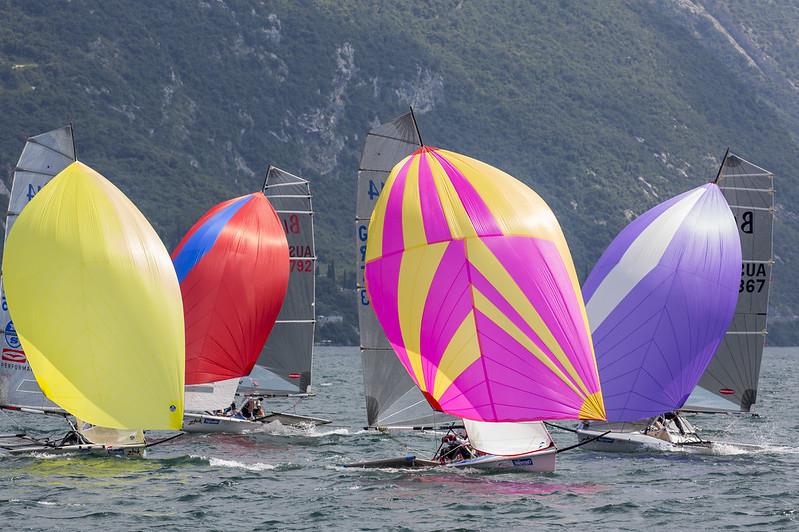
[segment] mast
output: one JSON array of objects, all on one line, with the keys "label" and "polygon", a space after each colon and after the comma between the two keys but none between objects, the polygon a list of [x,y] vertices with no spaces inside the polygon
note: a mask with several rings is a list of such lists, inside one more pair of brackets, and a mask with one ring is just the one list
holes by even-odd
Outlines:
[{"label": "mast", "polygon": [[715,184],[717,184],[720,177],[722,173],[729,154],[729,146],[726,150],[724,155],[720,166],[716,176],[713,182]]},{"label": "mast", "polygon": [[424,145],[415,115],[412,106],[409,106],[411,118],[419,141],[420,146],[424,146]]}]

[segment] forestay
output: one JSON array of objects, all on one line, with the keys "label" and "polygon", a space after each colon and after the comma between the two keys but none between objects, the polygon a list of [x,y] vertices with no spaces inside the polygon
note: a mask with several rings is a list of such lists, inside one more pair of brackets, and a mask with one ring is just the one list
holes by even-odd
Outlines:
[{"label": "forestay", "polygon": [[774,192],[772,173],[733,154],[728,154],[722,164],[719,174],[718,184],[735,216],[742,247],[742,262],[738,301],[733,321],[715,355],[685,405],[685,410],[728,411],[749,411],[756,400],[760,369],[767,328],[767,316],[772,267],[774,261],[773,248]]},{"label": "forestay", "polygon": [[[14,173],[5,226],[5,241],[18,216],[31,199],[57,174],[76,160],[72,126],[68,125],[27,139]],[[3,329],[2,346],[2,361],[0,361],[0,405],[27,407],[61,410],[46,398],[39,387],[31,370],[9,314],[7,302],[3,290],[0,314],[0,325]]]},{"label": "forestay", "polygon": [[731,321],[738,294],[741,249],[734,218],[721,192],[715,184],[710,183],[679,195],[651,209],[637,218],[621,231],[600,258],[585,282],[586,307],[593,337],[609,421],[634,421],[659,415],[682,407],[720,343]]},{"label": "forestay", "polygon": [[21,342],[37,380],[47,397],[71,414],[97,426],[121,429],[178,429],[182,426],[185,348],[183,314],[179,284],[167,252],[151,225],[129,199],[103,176],[80,162],[73,162],[39,191],[17,219],[6,243],[3,271],[9,308]]},{"label": "forestay", "polygon": [[395,355],[373,311],[364,283],[364,273],[369,220],[380,193],[391,170],[398,162],[421,146],[421,142],[412,113],[407,113],[370,131],[366,137],[358,172],[356,216],[356,239],[357,261],[356,275],[360,339],[363,367],[364,388],[366,400],[367,419],[370,426],[392,427],[432,426],[456,420],[432,409]]},{"label": "forestay", "polygon": [[288,245],[279,218],[267,198],[261,191],[217,204],[201,217],[187,233],[173,252],[173,260],[180,284],[185,312],[186,332],[186,357],[187,411],[215,410],[229,406],[233,398],[238,380],[250,374],[280,311],[285,296],[289,273]]},{"label": "forestay", "polygon": [[515,456],[529,453],[550,447],[553,443],[549,433],[542,422],[514,423],[495,423],[464,420],[464,426],[469,437],[469,442],[475,449],[484,453],[499,456]]},{"label": "forestay", "polygon": [[499,422],[553,419],[604,419],[601,391],[580,288],[566,241],[552,211],[534,191],[508,174],[482,162],[456,153],[424,146],[393,168],[371,216],[366,253],[365,279],[370,301],[397,357],[433,408],[465,419]]},{"label": "forestay", "polygon": [[263,191],[277,212],[288,242],[289,258],[289,280],[285,298],[276,322],[256,363],[269,373],[267,378],[253,376],[253,392],[283,395],[308,392],[311,380],[315,324],[315,279],[316,261],[312,199],[309,182],[302,178],[270,165],[265,179]]}]

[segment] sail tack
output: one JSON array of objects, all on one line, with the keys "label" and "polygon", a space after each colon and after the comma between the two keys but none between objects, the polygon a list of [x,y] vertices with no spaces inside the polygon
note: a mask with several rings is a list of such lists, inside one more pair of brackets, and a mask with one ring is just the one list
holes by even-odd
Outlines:
[{"label": "sail tack", "polygon": [[66,411],[94,425],[115,428],[179,429],[182,423],[184,367],[183,313],[179,287],[169,256],[153,228],[123,193],[97,172],[75,161],[38,192],[17,219],[6,243],[3,271],[8,305],[22,345],[41,388],[48,397]]},{"label": "sail tack", "polygon": [[690,410],[723,411],[749,411],[756,400],[761,361],[766,337],[768,304],[773,262],[774,185],[772,173],[730,153],[722,164],[718,184],[735,217],[742,248],[742,262],[738,301],[733,320],[716,353],[684,407]]},{"label": "sail tack", "polygon": [[[32,137],[28,139],[15,169],[5,226],[5,242],[18,216],[35,195],[55,176],[75,160],[75,152],[72,126],[66,126]],[[44,396],[35,379],[10,316],[4,290],[0,312],[0,323],[3,333],[0,345],[2,352],[2,360],[0,364],[0,403],[13,406],[54,409],[59,408]]]},{"label": "sail tack", "polygon": [[603,254],[585,282],[586,309],[592,332],[609,421],[635,421],[680,408],[684,403],[710,361],[730,323],[737,300],[740,277],[741,248],[734,217],[718,187],[711,183],[681,194],[647,211],[622,230]]},{"label": "sail tack", "polygon": [[289,279],[284,302],[271,333],[256,363],[268,372],[273,379],[267,380],[258,377],[255,391],[273,394],[306,393],[311,382],[312,360],[315,324],[315,277],[316,263],[312,201],[309,181],[270,165],[264,184],[263,192],[274,208],[279,218],[288,243],[289,257]]},{"label": "sail tack", "polygon": [[[203,215],[184,237],[173,252],[173,261],[180,285],[185,312],[186,338],[186,376],[187,392],[201,394],[206,390],[212,394],[217,390],[235,390],[235,386],[192,386],[234,380],[249,375],[275,322],[285,296],[289,272],[288,247],[283,229],[275,211],[262,193],[258,192],[219,203]],[[233,395],[221,393],[214,400],[218,408],[229,405]]]},{"label": "sail tack", "polygon": [[381,191],[394,165],[422,146],[411,112],[407,113],[370,131],[366,136],[358,173],[355,235],[357,259],[357,294],[361,351],[362,355],[364,388],[366,400],[367,419],[370,426],[390,427],[434,426],[454,419],[432,409],[393,351],[373,310],[364,281],[369,221]]},{"label": "sail tack", "polygon": [[547,419],[605,419],[604,410],[588,326],[579,285],[566,241],[552,211],[538,195],[516,179],[487,164],[453,152],[423,146],[394,167],[379,198],[370,222],[366,253],[365,279],[370,300],[388,339],[405,369],[434,408],[466,419],[497,422],[532,421]]}]

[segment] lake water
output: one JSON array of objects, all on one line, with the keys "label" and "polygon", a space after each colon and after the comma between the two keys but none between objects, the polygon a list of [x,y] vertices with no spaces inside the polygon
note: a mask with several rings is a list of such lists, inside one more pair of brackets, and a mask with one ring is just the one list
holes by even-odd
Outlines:
[{"label": "lake water", "polygon": [[[340,466],[345,462],[399,456],[411,451],[427,458],[435,449],[438,437],[428,434],[383,434],[361,430],[365,416],[359,352],[354,348],[318,348],[315,363],[316,398],[276,402],[272,406],[335,419],[334,426],[305,431],[273,426],[249,435],[188,435],[152,450],[146,459],[79,457],[0,457],[0,524],[6,529],[246,529],[494,529],[682,528],[696,530],[735,527],[799,530],[799,417],[795,403],[799,379],[799,348],[766,350],[756,418],[733,416],[696,416],[692,419],[709,439],[764,444],[763,452],[700,457],[681,453],[618,455],[595,453],[579,449],[559,454],[556,474],[489,474],[471,471],[348,470]],[[0,431],[48,429],[54,434],[61,429],[61,420],[25,414],[0,413]],[[561,447],[575,443],[573,434],[555,431],[552,435]]]}]

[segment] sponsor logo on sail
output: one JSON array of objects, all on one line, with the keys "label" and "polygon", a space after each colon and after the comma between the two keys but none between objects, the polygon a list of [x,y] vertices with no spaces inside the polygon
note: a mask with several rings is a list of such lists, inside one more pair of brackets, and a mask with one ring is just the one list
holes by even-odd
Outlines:
[{"label": "sponsor logo on sail", "polygon": [[21,348],[21,344],[12,321],[9,321],[6,325],[4,331],[5,340],[8,346],[16,349]]},{"label": "sponsor logo on sail", "polygon": [[19,349],[3,348],[2,351],[2,359],[3,361],[19,363],[26,363],[26,356],[23,350]]},{"label": "sponsor logo on sail", "polygon": [[732,395],[736,393],[735,390],[728,388],[723,388],[719,390],[719,393],[723,395]]}]

